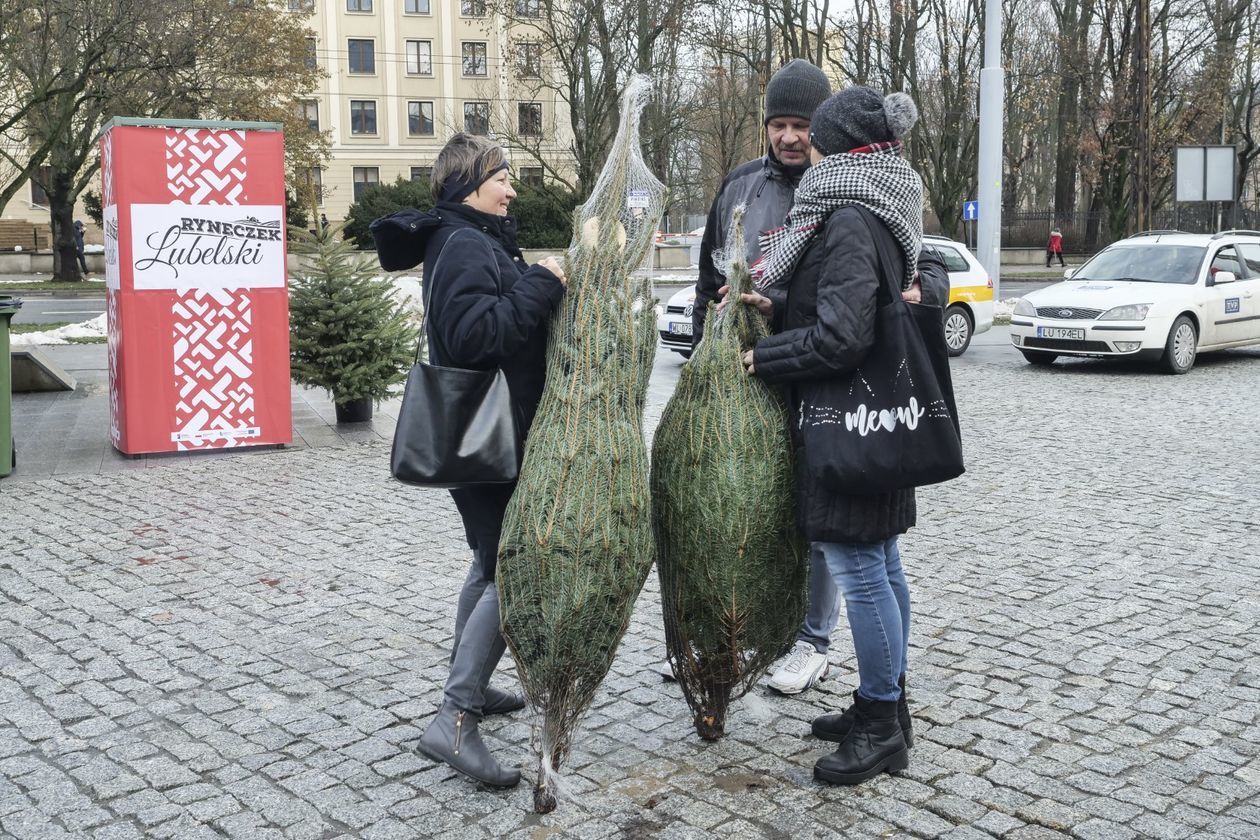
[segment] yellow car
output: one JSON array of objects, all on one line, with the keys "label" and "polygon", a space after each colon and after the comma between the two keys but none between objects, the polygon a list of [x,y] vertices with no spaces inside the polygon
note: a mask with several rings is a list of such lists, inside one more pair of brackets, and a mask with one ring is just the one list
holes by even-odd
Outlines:
[{"label": "yellow car", "polygon": [[944,263],[951,282],[951,291],[945,314],[945,333],[950,356],[959,356],[968,348],[974,334],[986,332],[992,327],[994,308],[993,282],[980,263],[963,244],[942,236],[924,235],[923,250],[937,254]]}]

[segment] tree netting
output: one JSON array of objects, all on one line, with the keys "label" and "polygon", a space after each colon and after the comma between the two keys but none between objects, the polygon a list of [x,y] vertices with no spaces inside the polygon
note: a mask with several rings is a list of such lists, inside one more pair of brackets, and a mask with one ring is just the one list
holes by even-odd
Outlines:
[{"label": "tree netting", "polygon": [[550,324],[546,386],[528,439],[519,481],[504,518],[497,571],[503,631],[514,656],[525,693],[541,720],[533,745],[540,758],[534,805],[539,814],[554,810],[559,766],[569,753],[577,727],[611,665],[654,557],[648,484],[648,455],[641,425],[657,339],[650,278],[632,277],[647,255],[663,210],[665,189],[644,164],[639,147],[639,115],[650,93],[650,81],[641,77],[631,82],[623,98],[619,129],[609,157],[588,201],[574,213],[574,238],[566,257],[568,292]]},{"label": "tree netting", "polygon": [[702,341],[683,370],[655,434],[652,451],[651,490],[666,641],[670,662],[702,738],[715,741],[724,734],[728,704],[751,688],[796,634],[805,612],[806,552],[797,528],[792,452],[786,410],[776,391],[743,370],[742,355],[768,332],[765,320],[755,308],[738,299],[752,288],[744,248],[743,208],[738,208],[726,241],[732,244],[728,258],[729,304],[720,316],[711,305]]}]

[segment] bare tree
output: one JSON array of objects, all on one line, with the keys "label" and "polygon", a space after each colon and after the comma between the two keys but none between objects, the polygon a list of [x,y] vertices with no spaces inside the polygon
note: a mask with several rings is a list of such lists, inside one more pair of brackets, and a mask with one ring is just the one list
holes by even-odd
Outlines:
[{"label": "bare tree", "polygon": [[[106,119],[117,115],[282,121],[291,129],[290,143],[298,160],[320,147],[321,139],[293,109],[296,99],[313,89],[320,74],[305,61],[306,26],[282,10],[279,2],[262,0],[249,4],[224,0],[59,0],[57,30],[77,32],[80,39],[49,45],[64,78],[82,79],[80,91],[71,87],[29,111],[22,125],[33,146],[47,149],[44,171],[36,178],[48,195],[54,245],[54,272],[57,279],[79,280],[72,221],[74,203],[98,171],[97,136]],[[32,74],[42,59],[27,55]],[[104,55],[94,64],[87,63],[98,51]]]}]

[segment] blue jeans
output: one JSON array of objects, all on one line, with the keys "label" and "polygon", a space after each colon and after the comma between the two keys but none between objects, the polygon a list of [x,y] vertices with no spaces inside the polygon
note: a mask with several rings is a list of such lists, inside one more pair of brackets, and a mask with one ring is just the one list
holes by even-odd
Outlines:
[{"label": "blue jeans", "polygon": [[897,678],[906,671],[910,622],[910,599],[908,586],[900,560],[897,537],[882,542],[867,544],[815,542],[812,547],[822,552],[831,575],[843,594],[859,670],[859,694],[868,700],[895,701],[901,696]]},{"label": "blue jeans", "polygon": [[828,654],[831,636],[839,619],[840,607],[840,595],[829,571],[825,557],[819,547],[821,543],[814,543],[810,545],[807,612],[797,636],[797,641],[810,642],[820,654]]}]

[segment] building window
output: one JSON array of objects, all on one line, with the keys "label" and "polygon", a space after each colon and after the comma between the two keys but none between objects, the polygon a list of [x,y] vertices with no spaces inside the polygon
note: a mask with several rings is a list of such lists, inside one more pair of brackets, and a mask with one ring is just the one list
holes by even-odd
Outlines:
[{"label": "building window", "polygon": [[518,17],[532,18],[540,17],[540,4],[539,0],[516,0],[515,6]]},{"label": "building window", "polygon": [[316,205],[323,205],[322,170],[316,166],[308,168],[300,168],[295,171],[296,187],[301,190],[313,190]]},{"label": "building window", "polygon": [[524,186],[533,187],[539,187],[543,186],[543,167],[522,167],[520,170],[520,181]]},{"label": "building window", "polygon": [[305,60],[307,68],[313,68],[317,67],[317,42],[315,38],[306,38],[306,56]]},{"label": "building window", "polygon": [[315,0],[288,0],[288,10],[292,12],[306,11],[305,12],[313,11]]},{"label": "building window", "polygon": [[405,7],[405,13],[410,14],[420,14],[427,15],[431,13],[430,6],[430,0],[406,0]]},{"label": "building window", "polygon": [[371,13],[373,10],[373,4],[372,0],[346,0],[346,8],[347,12],[360,12]]},{"label": "building window", "polygon": [[433,168],[429,166],[412,166],[410,169],[410,180],[414,182],[426,182],[431,180]]},{"label": "building window", "polygon": [[417,75],[429,75],[433,74],[432,63],[432,42],[427,40],[407,40],[406,45],[406,65],[408,74]]},{"label": "building window", "polygon": [[468,17],[484,17],[486,14],[486,5],[485,0],[461,0],[461,15]]},{"label": "building window", "polygon": [[349,69],[350,73],[365,74],[375,74],[374,45],[373,40],[359,39],[348,39]]},{"label": "building window", "polygon": [[302,100],[298,106],[298,113],[306,122],[311,130],[315,131],[319,131],[319,105],[317,100]]},{"label": "building window", "polygon": [[353,167],[353,195],[355,202],[359,201],[364,191],[370,187],[375,186],[379,184],[379,167]]},{"label": "building window", "polygon": [[409,101],[407,105],[408,113],[408,132],[410,136],[434,135],[433,101]]},{"label": "building window", "polygon": [[542,44],[527,42],[519,44],[518,65],[518,72],[521,77],[536,78],[541,77],[542,57]]},{"label": "building window", "polygon": [[49,197],[44,186],[49,182],[51,174],[51,169],[49,165],[39,166],[37,172],[31,177],[31,203],[46,207],[49,205]]},{"label": "building window", "polygon": [[485,42],[462,42],[463,76],[477,76],[482,77],[487,76],[487,46]]},{"label": "building window", "polygon": [[542,104],[537,102],[520,102],[518,106],[518,133],[523,136],[542,136]]},{"label": "building window", "polygon": [[477,135],[485,135],[489,133],[489,102],[465,102],[464,107],[464,129],[466,133]]},{"label": "building window", "polygon": [[376,104],[375,100],[351,100],[350,104],[351,114],[351,133],[355,135],[373,135],[377,134]]}]

